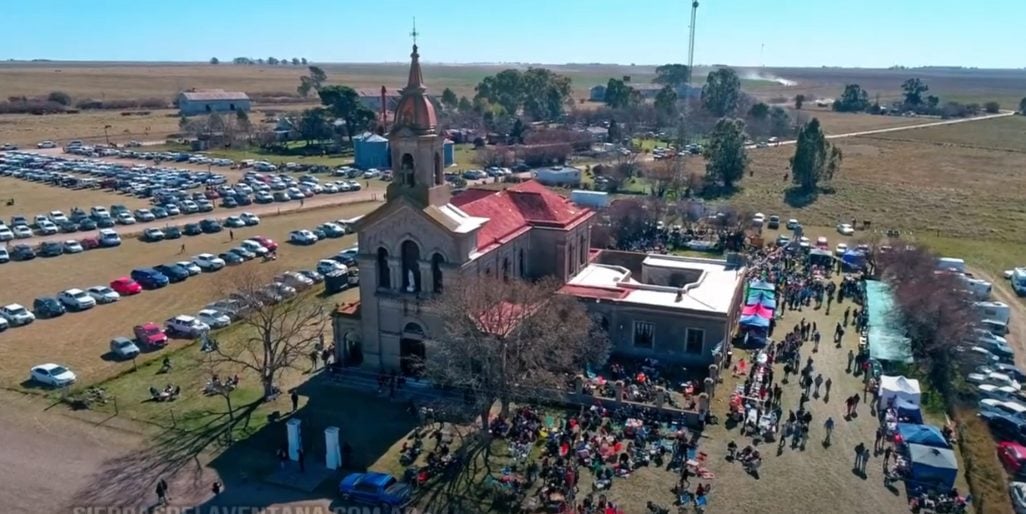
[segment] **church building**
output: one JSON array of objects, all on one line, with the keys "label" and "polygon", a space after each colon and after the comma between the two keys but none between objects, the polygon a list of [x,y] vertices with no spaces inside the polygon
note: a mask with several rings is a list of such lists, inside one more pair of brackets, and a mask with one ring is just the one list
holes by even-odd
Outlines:
[{"label": "church building", "polygon": [[414,44],[407,84],[400,92],[393,125],[387,136],[394,177],[386,191],[386,202],[357,222],[360,301],[338,308],[333,325],[338,360],[375,369],[413,371],[414,363],[426,357],[425,341],[442,335],[443,328],[427,309],[427,302],[459,277],[480,274],[527,279],[555,277],[568,285],[561,293],[580,297],[609,332],[616,352],[640,356],[670,355],[684,361],[708,362],[717,345],[722,345],[739,314],[742,268],[714,260],[591,251],[591,227],[598,220],[594,211],[577,205],[533,180],[500,191],[472,188],[454,196],[443,172],[443,136],[439,133],[436,113],[426,91],[417,48]]}]

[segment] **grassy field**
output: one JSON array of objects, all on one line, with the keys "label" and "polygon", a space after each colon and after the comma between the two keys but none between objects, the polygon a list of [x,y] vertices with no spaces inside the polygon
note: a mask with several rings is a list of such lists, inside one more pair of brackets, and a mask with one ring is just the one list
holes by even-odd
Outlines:
[{"label": "grassy field", "polygon": [[[70,190],[8,177],[0,177],[0,217],[9,223],[12,215],[22,215],[30,218],[37,214],[45,214],[53,210],[62,210],[67,216],[74,206],[88,211],[91,206],[101,205],[108,208],[114,204],[121,204],[131,209],[150,206],[149,200],[136,197],[121,195],[103,190],[94,189]],[[7,201],[10,197],[15,200],[14,206],[8,206]],[[68,237],[75,237],[73,233]]]},{"label": "grassy field", "polygon": [[941,148],[956,147],[1026,153],[1026,116],[1009,116],[987,121],[983,124],[965,127],[959,124],[930,127],[914,130],[866,136],[885,140],[936,145],[935,151],[940,151]]},{"label": "grassy field", "polygon": [[[6,356],[0,366],[0,385],[10,387],[21,384],[30,366],[43,362],[54,361],[67,365],[77,372],[84,383],[91,383],[116,373],[131,365],[102,359],[111,337],[131,334],[132,326],[147,321],[160,322],[176,314],[193,313],[207,303],[223,295],[217,277],[231,271],[223,271],[213,276],[204,274],[156,291],[150,291],[81,313],[69,313],[53,320],[40,320],[28,326],[9,330],[0,335],[0,345]],[[4,283],[2,303],[19,303],[30,307],[36,297],[54,295],[63,289],[104,284],[137,268],[182,260],[203,252],[220,253],[238,243],[230,243],[227,231],[218,234],[204,235],[157,243],[143,243],[129,239],[120,247],[27,262],[10,263],[0,266],[0,283]],[[281,241],[286,240],[288,231],[298,228],[308,228],[325,221],[356,216],[367,212],[377,204],[369,203],[337,208],[312,209],[293,214],[265,218],[260,226],[235,229],[236,240],[259,234]],[[258,260],[240,265],[296,269],[312,268],[317,261],[355,244],[355,235],[306,247],[283,244],[276,263],[262,263]],[[159,357],[159,353],[144,354],[141,361]],[[181,244],[187,245],[185,255],[179,253]]]},{"label": "grassy field", "polygon": [[[840,134],[914,125],[937,121],[932,119],[847,113],[839,113],[828,109],[804,107],[801,111],[789,110],[793,119],[797,122],[806,123],[813,118],[817,118],[826,134]],[[793,139],[792,136],[783,139]],[[904,131],[897,134],[905,134]]]}]

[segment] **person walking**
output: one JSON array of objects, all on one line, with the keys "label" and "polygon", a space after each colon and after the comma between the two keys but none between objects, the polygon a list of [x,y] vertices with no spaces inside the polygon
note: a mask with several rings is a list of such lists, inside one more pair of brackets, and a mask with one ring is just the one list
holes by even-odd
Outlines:
[{"label": "person walking", "polygon": [[867,447],[863,447],[862,451],[862,455],[861,466],[859,470],[862,475],[866,475],[866,468],[868,464],[868,461],[870,457],[870,451]]},{"label": "person walking", "polygon": [[184,243],[182,244],[181,244],[179,252],[180,255],[185,253],[186,249],[186,245]]},{"label": "person walking", "polygon": [[885,448],[884,453],[883,469],[885,473],[892,453],[892,448],[889,446]]},{"label": "person walking", "polygon": [[846,372],[849,373],[852,371],[852,367],[855,356],[854,351],[850,349],[847,356],[847,363]]},{"label": "person walking", "polygon": [[290,396],[292,407],[292,411],[293,413],[297,411],[298,407],[299,396],[296,390],[294,388],[291,392]]},{"label": "person walking", "polygon": [[815,385],[813,396],[817,398],[819,397],[820,388],[823,382],[823,378],[821,374],[817,374],[814,381],[814,387]]},{"label": "person walking", "polygon": [[848,326],[849,322],[850,310],[850,305],[848,308],[847,306],[843,314],[843,324],[844,326]]},{"label": "person walking", "polygon": [[827,378],[824,383],[825,391],[825,397],[829,397],[832,385],[832,379],[828,378]]},{"label": "person walking", "polygon": [[234,241],[234,234],[233,230],[229,230],[230,241]]},{"label": "person walking", "polygon": [[875,434],[874,449],[874,453],[879,452],[885,433],[883,427],[879,426],[876,430]]},{"label": "person walking", "polygon": [[865,444],[861,442],[854,447],[855,457],[855,463],[853,469],[855,471],[861,471],[862,467],[862,461],[864,457],[864,453],[862,452],[866,449]]},{"label": "person walking", "polygon": [[168,491],[168,486],[165,480],[162,477],[157,483],[156,488],[156,492],[158,499],[159,505],[167,505],[169,500]]},{"label": "person walking", "polygon": [[852,409],[852,414],[853,416],[857,415],[857,408],[859,403],[861,399],[859,395],[856,392],[852,397],[853,402]]},{"label": "person walking", "polygon": [[832,432],[834,428],[834,421],[832,417],[828,417],[824,423],[824,427],[826,434],[825,438],[824,443],[828,445],[830,444]]}]

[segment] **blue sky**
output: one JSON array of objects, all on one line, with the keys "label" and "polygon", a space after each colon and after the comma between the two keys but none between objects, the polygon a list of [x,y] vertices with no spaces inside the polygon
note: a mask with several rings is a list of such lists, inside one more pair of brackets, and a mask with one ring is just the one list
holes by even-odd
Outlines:
[{"label": "blue sky", "polygon": [[[305,57],[316,62],[366,62],[401,61],[407,59],[412,16],[416,16],[424,60],[435,62],[523,62],[546,63],[589,62],[653,64],[686,61],[690,3],[686,0],[516,0],[494,1],[446,0],[6,0],[1,10],[0,59],[192,61],[241,56]],[[702,0],[697,23],[696,63],[781,66],[835,66],[946,65],[1020,68],[1026,65],[1026,33],[1018,27],[1026,17],[1026,0],[957,1],[953,0]]]}]

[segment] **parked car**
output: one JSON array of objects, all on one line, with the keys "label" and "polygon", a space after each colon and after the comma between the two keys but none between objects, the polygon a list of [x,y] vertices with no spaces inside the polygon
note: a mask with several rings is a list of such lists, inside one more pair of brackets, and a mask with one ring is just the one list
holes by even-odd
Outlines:
[{"label": "parked car", "polygon": [[216,233],[222,231],[222,225],[216,220],[211,218],[207,218],[200,222],[200,228],[203,233]]},{"label": "parked car", "polygon": [[224,223],[224,227],[235,228],[245,227],[246,223],[242,219],[241,217],[232,215],[225,218]]},{"label": "parked car", "polygon": [[312,245],[318,241],[318,237],[314,233],[309,230],[296,230],[291,232],[290,233],[290,242],[301,245]]},{"label": "parked car", "polygon": [[210,327],[193,316],[183,315],[179,315],[166,320],[166,333],[175,336],[180,336],[190,338],[195,338],[210,330]]},{"label": "parked car", "polygon": [[68,240],[63,243],[63,252],[70,254],[80,253],[84,251],[84,248],[80,242],[75,240]]},{"label": "parked car", "polygon": [[157,218],[155,214],[148,209],[142,208],[135,210],[134,217],[141,222],[148,222],[153,221]]},{"label": "parked car", "polygon": [[349,500],[376,505],[386,505],[392,507],[401,507],[409,503],[411,492],[410,487],[388,474],[375,472],[366,473],[353,473],[343,478],[339,485],[339,492],[343,500]]},{"label": "parked car", "polygon": [[997,448],[999,458],[1009,475],[1016,477],[1021,476],[1026,469],[1026,446],[1014,441],[1003,441],[998,443]]},{"label": "parked car", "polygon": [[223,252],[217,255],[226,265],[236,265],[245,262],[245,259],[238,254],[229,251],[227,252]]},{"label": "parked car", "polygon": [[770,215],[767,222],[767,228],[772,229],[778,229],[780,225],[780,217],[777,215]]},{"label": "parked car", "polygon": [[128,296],[140,293],[142,290],[142,286],[134,280],[128,277],[121,277],[114,280],[110,283],[110,288],[112,289],[121,296]]},{"label": "parked car", "polygon": [[226,264],[225,260],[209,253],[204,253],[193,257],[192,262],[205,272],[210,272],[217,271],[223,268]]},{"label": "parked car", "polygon": [[794,218],[788,219],[788,220],[786,224],[786,228],[790,230],[793,230],[800,226],[799,220]]},{"label": "parked car", "polygon": [[855,230],[853,226],[847,223],[842,223],[837,225],[837,231],[841,234],[846,236],[850,236],[854,234]]},{"label": "parked car", "polygon": [[85,291],[99,304],[103,304],[114,303],[120,299],[120,294],[109,286],[92,286]]},{"label": "parked car", "polygon": [[260,224],[260,218],[256,215],[250,212],[244,212],[240,214],[240,217],[246,226],[254,226]]},{"label": "parked car", "polygon": [[181,282],[185,280],[190,276],[190,271],[182,267],[175,263],[171,263],[169,264],[163,264],[155,266],[154,269],[167,277],[170,282],[173,283]]},{"label": "parked car", "polygon": [[190,276],[194,276],[199,274],[203,271],[200,267],[191,261],[179,261],[174,264],[176,264],[184,269],[188,272]]},{"label": "parked car", "polygon": [[203,231],[199,224],[195,223],[188,223],[182,228],[182,233],[188,236],[192,236],[199,235],[203,233]]},{"label": "parked car", "polygon": [[240,245],[241,248],[243,248],[252,253],[256,256],[263,256],[269,253],[268,249],[259,243],[254,240],[244,240]]},{"label": "parked car", "polygon": [[250,251],[244,247],[240,246],[228,250],[228,253],[232,253],[237,255],[245,261],[251,260],[256,257],[255,253]]},{"label": "parked car", "polygon": [[6,319],[0,317],[0,332],[2,332],[8,329],[9,325]]},{"label": "parked car", "polygon": [[113,229],[99,229],[99,235],[98,240],[101,247],[115,247],[121,245],[121,239],[118,233]]},{"label": "parked car", "polygon": [[10,254],[11,259],[15,261],[24,261],[34,259],[36,256],[36,252],[28,245],[22,244],[18,244],[11,249]]},{"label": "parked car", "polygon": [[1009,484],[1009,491],[1010,497],[1015,514],[1026,514],[1026,482],[1014,481]]},{"label": "parked car", "polygon": [[147,322],[136,326],[132,329],[137,342],[150,348],[161,348],[167,345],[168,339],[167,334],[162,330],[160,326],[153,322]]},{"label": "parked car", "polygon": [[981,384],[977,386],[977,391],[982,399],[993,399],[1001,401],[1011,401],[1016,400],[1019,390],[1009,386],[1000,386],[992,384]]},{"label": "parked car", "polygon": [[319,274],[326,275],[336,272],[346,272],[348,267],[330,259],[323,259],[318,262],[316,270]]},{"label": "parked car", "polygon": [[43,242],[40,246],[36,254],[41,257],[55,257],[63,254],[63,244],[56,242]]},{"label": "parked car", "polygon": [[87,310],[96,306],[96,300],[82,289],[73,288],[60,292],[57,297],[60,302],[69,310],[78,311]]},{"label": "parked car", "polygon": [[170,281],[167,276],[152,268],[139,268],[132,271],[130,275],[132,279],[139,283],[143,288],[152,289],[157,289],[168,285]]},{"label": "parked car", "polygon": [[33,305],[33,310],[37,318],[46,319],[60,316],[64,314],[66,310],[59,300],[53,297],[41,297],[34,300]]},{"label": "parked car", "polygon": [[8,250],[5,248],[0,248],[0,264],[6,263],[10,261],[10,256]]},{"label": "parked car", "polygon": [[232,321],[229,316],[215,309],[202,309],[196,314],[196,319],[210,327],[212,329],[222,328],[228,326]]},{"label": "parked car", "polygon": [[16,225],[11,228],[13,234],[16,239],[23,239],[32,237],[34,235],[32,231],[28,226],[24,225]]},{"label": "parked car", "polygon": [[112,355],[119,359],[124,360],[133,359],[140,354],[140,349],[131,339],[119,336],[110,341],[110,351]]},{"label": "parked car", "polygon": [[77,377],[72,371],[63,366],[52,363],[46,363],[31,368],[30,373],[30,380],[54,387],[67,387],[76,381]]},{"label": "parked car", "polygon": [[274,252],[278,247],[278,243],[271,239],[264,236],[256,236],[250,239],[255,241],[263,246],[268,250]]},{"label": "parked car", "polygon": [[178,239],[182,237],[182,230],[175,226],[168,226],[163,230],[164,238],[169,240]]},{"label": "parked car", "polygon": [[283,283],[298,290],[306,289],[314,285],[314,281],[303,274],[291,271],[288,271],[276,277],[274,281]]},{"label": "parked car", "polygon": [[142,236],[142,240],[146,242],[158,242],[164,240],[166,236],[164,232],[158,228],[148,228],[144,230]]},{"label": "parked car", "polygon": [[35,319],[34,314],[20,304],[10,304],[0,308],[0,317],[5,320],[5,324],[11,326],[21,326],[31,324]]},{"label": "parked car", "polygon": [[302,270],[297,272],[304,276],[310,280],[315,284],[320,283],[324,281],[323,275],[313,270]]},{"label": "parked car", "polygon": [[132,215],[130,212],[124,211],[117,214],[115,218],[116,223],[124,225],[131,225],[136,223],[136,219]]}]

